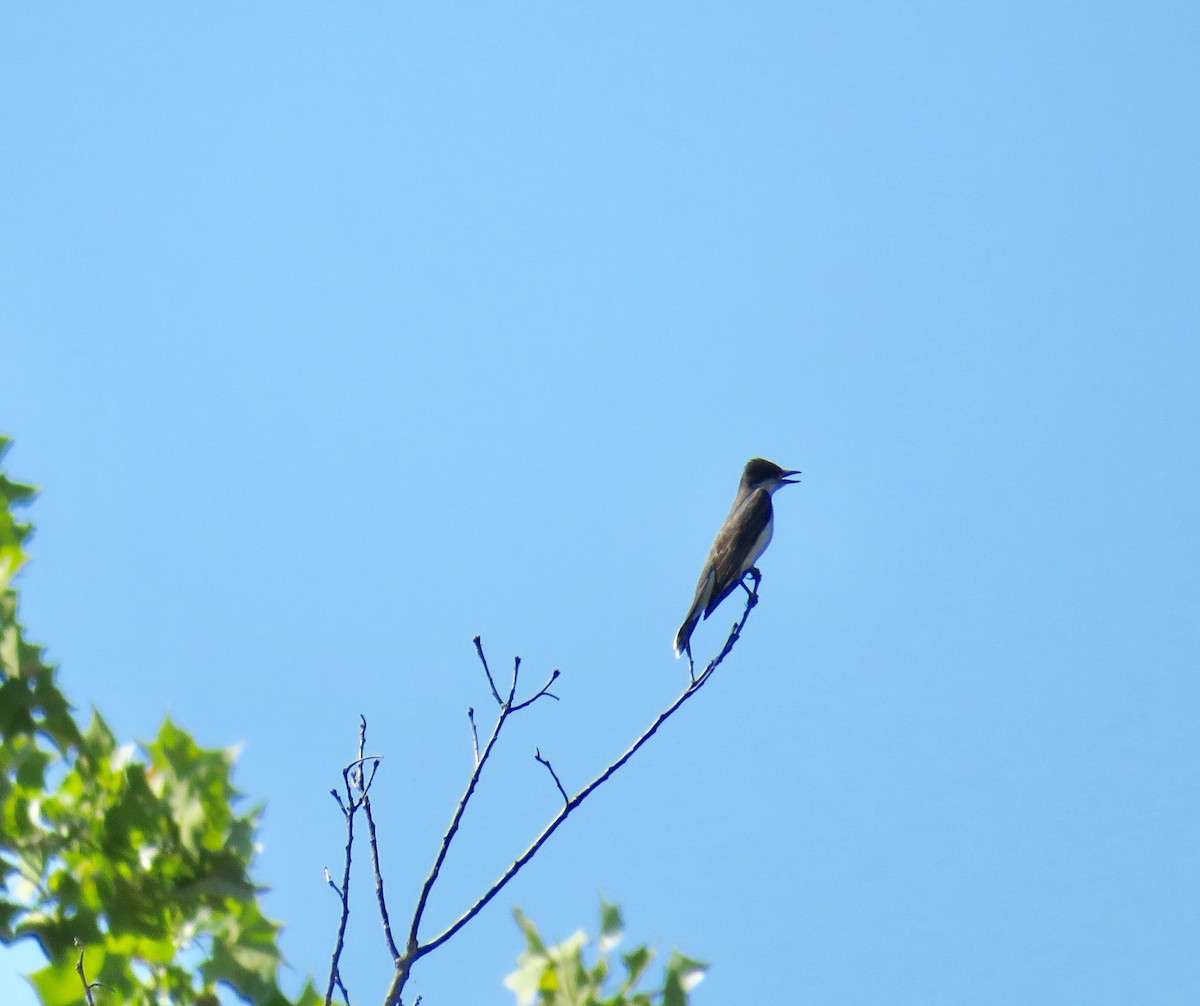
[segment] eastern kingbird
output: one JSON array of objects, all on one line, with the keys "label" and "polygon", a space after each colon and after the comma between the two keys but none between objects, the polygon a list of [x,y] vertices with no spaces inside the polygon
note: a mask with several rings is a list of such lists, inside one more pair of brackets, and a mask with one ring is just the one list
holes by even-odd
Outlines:
[{"label": "eastern kingbird", "polygon": [[690,638],[700,619],[709,617],[719,604],[751,573],[758,578],[755,564],[771,540],[773,529],[772,494],[782,486],[799,481],[788,478],[801,472],[783,469],[768,460],[754,458],[746,464],[731,510],[717,535],[700,577],[693,603],[675,637],[674,646],[676,658],[686,652],[690,655]]}]

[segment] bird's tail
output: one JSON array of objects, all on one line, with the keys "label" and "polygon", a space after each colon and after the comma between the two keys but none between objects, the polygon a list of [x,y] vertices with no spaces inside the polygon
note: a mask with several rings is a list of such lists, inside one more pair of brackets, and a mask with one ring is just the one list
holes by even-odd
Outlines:
[{"label": "bird's tail", "polygon": [[676,658],[680,657],[686,652],[690,653],[690,638],[703,613],[703,603],[699,598],[686,616],[684,621],[677,633],[674,642],[674,650]]}]

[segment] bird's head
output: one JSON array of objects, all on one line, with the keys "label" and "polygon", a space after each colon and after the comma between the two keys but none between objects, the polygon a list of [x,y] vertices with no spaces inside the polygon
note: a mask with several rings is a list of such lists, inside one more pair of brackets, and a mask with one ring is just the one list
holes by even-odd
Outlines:
[{"label": "bird's head", "polygon": [[786,470],[772,462],[761,458],[754,458],[747,463],[743,472],[741,484],[744,489],[752,491],[762,487],[772,493],[782,486],[793,484],[798,481],[789,477],[802,473],[796,470]]}]

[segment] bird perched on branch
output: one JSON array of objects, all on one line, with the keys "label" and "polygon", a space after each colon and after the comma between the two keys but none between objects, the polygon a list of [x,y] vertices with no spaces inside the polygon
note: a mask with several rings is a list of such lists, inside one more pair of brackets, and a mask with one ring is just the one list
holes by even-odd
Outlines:
[{"label": "bird perched on branch", "polygon": [[762,458],[754,458],[746,464],[729,514],[717,535],[700,576],[694,600],[675,638],[674,649],[677,658],[685,653],[691,656],[690,637],[701,618],[707,618],[726,597],[750,575],[757,581],[760,575],[755,564],[770,542],[773,531],[772,494],[782,486],[799,481],[789,478],[801,472],[784,469]]}]

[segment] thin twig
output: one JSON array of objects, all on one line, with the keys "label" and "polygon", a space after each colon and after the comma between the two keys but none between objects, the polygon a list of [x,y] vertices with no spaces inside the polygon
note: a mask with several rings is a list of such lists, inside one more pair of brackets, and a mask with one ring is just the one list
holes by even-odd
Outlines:
[{"label": "thin twig", "polygon": [[558,696],[550,692],[549,689],[555,680],[561,675],[559,669],[554,669],[550,677],[546,683],[538,692],[528,699],[512,707],[510,712],[517,712],[531,705],[540,698],[547,697],[559,701]]},{"label": "thin twig", "polygon": [[479,748],[478,733],[474,717],[474,711],[473,707],[469,707],[467,712],[472,734],[474,762],[478,765],[479,757]]},{"label": "thin twig", "polygon": [[703,687],[734,646],[757,600],[757,581],[754,592],[749,597],[742,617],[734,626],[722,650],[709,663],[701,674],[680,695],[672,704],[659,714],[643,734],[618,758],[578,793],[568,801],[546,828],[480,899],[438,937],[421,946],[421,956],[435,949],[454,935],[481,910],[519,871],[528,862],[575,808],[619,769],[651,738],[662,724]]},{"label": "thin twig", "polygon": [[[338,930],[331,962],[330,974],[325,999],[325,1006],[330,1006],[335,987],[340,990],[345,1002],[349,1004],[349,995],[340,975],[339,962],[343,950],[350,911],[349,900],[355,813],[368,799],[368,793],[380,763],[380,756],[365,756],[366,722],[365,716],[360,715],[358,757],[345,766],[342,773],[345,796],[345,802],[335,788],[330,791],[346,819],[347,833],[343,873],[341,885],[336,884],[326,868],[325,874],[328,885],[340,896],[341,910]],[[382,888],[376,855],[375,860],[377,893],[382,905]],[[373,762],[369,778],[364,771],[363,764],[369,760]],[[375,848],[374,831],[372,826],[372,847]]]},{"label": "thin twig", "polygon": [[473,640],[477,653],[482,664],[490,687],[493,695],[498,705],[503,705],[501,700],[485,656],[482,647],[480,635],[476,635]]},{"label": "thin twig", "polygon": [[526,850],[513,863],[481,898],[476,901],[461,917],[437,937],[420,947],[420,956],[432,951],[452,937],[483,909],[513,878],[529,861],[576,807],[632,757],[636,752],[679,707],[701,687],[706,679],[702,676],[689,686],[650,726],[631,746],[628,750],[575,796],[569,799],[555,817]]},{"label": "thin twig", "polygon": [[[398,957],[397,969],[386,1001],[394,1006],[398,1006],[402,989],[412,964],[421,956],[418,933],[431,891],[436,881],[486,763],[509,715],[524,709],[543,696],[555,697],[547,690],[560,673],[557,668],[543,687],[529,699],[514,705],[515,694],[519,679],[520,657],[515,657],[511,684],[507,700],[500,699],[484,653],[480,636],[475,636],[473,641],[493,694],[499,704],[499,713],[491,734],[476,758],[475,765],[465,790],[453,814],[430,871],[422,887],[409,930],[405,952]],[[470,719],[474,728],[473,712]]]},{"label": "thin twig", "polygon": [[466,808],[474,791],[483,768],[496,741],[507,715],[507,708],[502,705],[501,711],[491,735],[485,745],[470,777],[466,788],[457,806],[447,830],[444,835],[433,865],[420,893],[408,935],[406,954],[411,956],[418,946],[417,933],[431,889],[437,878]]},{"label": "thin twig", "polygon": [[[329,885],[338,894],[341,904],[340,919],[331,964],[325,999],[325,1006],[331,1006],[335,986],[341,990],[345,1002],[349,1004],[349,997],[340,977],[339,966],[340,956],[344,947],[345,935],[350,911],[349,902],[349,892],[354,834],[354,815],[355,805],[348,792],[349,808],[344,808],[344,815],[347,826],[347,833],[342,881],[340,886],[335,883],[327,868],[325,874]],[[348,774],[349,766],[343,773]]]},{"label": "thin twig", "polygon": [[521,661],[520,656],[515,656],[511,683],[509,693],[505,705],[507,708],[511,708],[514,700],[519,678],[519,673]]},{"label": "thin twig", "polygon": [[[528,702],[512,707],[520,661],[514,667],[513,689],[507,703],[502,703],[497,723],[473,773],[443,842],[433,869],[423,889],[410,933],[408,946],[401,958],[385,999],[385,1006],[400,1006],[402,992],[414,963],[452,938],[496,896],[534,856],[571,813],[630,759],[684,703],[700,690],[732,650],[758,601],[758,589],[761,578],[753,576],[754,589],[747,588],[748,597],[743,615],[733,626],[723,647],[698,676],[693,676],[685,689],[620,756],[574,796],[568,798],[551,766],[538,752],[538,759],[549,768],[565,800],[563,807],[530,845],[474,904],[438,936],[423,944],[417,942],[417,930],[431,888],[481,772],[508,714],[516,708],[523,708]],[[474,643],[482,658],[481,645],[477,636]],[[535,697],[548,693],[549,682]]]},{"label": "thin twig", "polygon": [[400,955],[394,940],[384,892],[383,880],[380,865],[376,831],[369,795],[364,794],[363,803],[367,821],[377,900],[381,916],[385,936],[394,964]]},{"label": "thin twig", "polygon": [[535,749],[535,760],[544,765],[551,775],[565,803],[569,803],[570,799],[553,767],[549,761],[541,755],[540,749]]},{"label": "thin twig", "polygon": [[86,977],[84,965],[84,951],[81,949],[76,967],[76,971],[83,985],[86,999],[88,1006],[94,1006],[93,985],[89,983]]},{"label": "thin twig", "polygon": [[[344,1003],[349,1006],[350,999],[348,991],[342,980],[339,969],[334,972],[334,981],[343,998]],[[327,998],[327,1004],[331,1001]]]},{"label": "thin twig", "polygon": [[[513,679],[508,701],[500,701],[500,710],[491,734],[477,760],[471,776],[444,835],[433,865],[423,885],[410,927],[406,953],[411,957],[418,946],[418,930],[432,888],[438,876],[484,767],[508,717],[514,710],[512,703],[519,674],[520,658],[514,660]],[[476,636],[473,641],[482,662],[494,695],[498,696],[483,650],[480,637]]]},{"label": "thin twig", "polygon": [[348,812],[346,807],[342,800],[341,796],[336,789],[330,789],[330,795],[334,798],[343,814],[344,815]]}]

